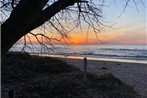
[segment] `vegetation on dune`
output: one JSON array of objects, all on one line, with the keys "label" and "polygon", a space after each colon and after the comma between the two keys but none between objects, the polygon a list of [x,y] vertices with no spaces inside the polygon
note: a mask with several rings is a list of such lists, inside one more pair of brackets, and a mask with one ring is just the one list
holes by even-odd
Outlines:
[{"label": "vegetation on dune", "polygon": [[10,53],[5,57],[3,57],[2,62],[2,98],[7,98],[9,89],[14,91],[14,98],[140,98],[140,96],[130,87],[123,83],[112,75],[110,74],[101,76],[97,76],[89,73],[88,76],[88,80],[85,84],[83,80],[83,75],[81,71],[80,70],[65,63],[60,60],[53,58],[47,57],[43,57],[31,56],[27,54],[14,53]]}]

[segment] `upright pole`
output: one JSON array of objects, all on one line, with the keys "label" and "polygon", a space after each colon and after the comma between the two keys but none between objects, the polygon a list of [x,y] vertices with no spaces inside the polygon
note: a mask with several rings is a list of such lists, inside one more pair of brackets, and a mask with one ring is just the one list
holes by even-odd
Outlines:
[{"label": "upright pole", "polygon": [[84,57],[84,64],[83,68],[84,66],[83,70],[84,74],[83,72],[84,76],[84,82],[88,81],[87,80],[87,59],[88,58]]},{"label": "upright pole", "polygon": [[14,91],[13,90],[9,90],[8,94],[9,98],[14,98]]}]

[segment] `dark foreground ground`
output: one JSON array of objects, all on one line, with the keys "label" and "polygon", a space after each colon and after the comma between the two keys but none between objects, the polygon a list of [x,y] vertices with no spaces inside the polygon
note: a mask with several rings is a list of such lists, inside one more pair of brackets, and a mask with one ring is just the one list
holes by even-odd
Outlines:
[{"label": "dark foreground ground", "polygon": [[80,70],[69,65],[64,62],[54,58],[44,57],[31,56],[27,54],[10,53],[6,57],[2,57],[1,76],[1,82],[2,89],[1,93],[1,98],[9,98],[9,95],[12,96],[14,95],[14,98],[142,98],[132,89],[134,88],[130,87],[123,83],[118,79],[113,76],[113,75],[109,74],[101,76],[97,76],[89,73],[88,76],[88,80],[85,84],[83,81],[83,75],[81,71]]}]

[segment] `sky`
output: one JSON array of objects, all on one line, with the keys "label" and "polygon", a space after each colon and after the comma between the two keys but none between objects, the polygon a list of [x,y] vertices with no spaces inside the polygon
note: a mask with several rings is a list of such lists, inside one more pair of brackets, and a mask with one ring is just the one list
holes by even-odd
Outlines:
[{"label": "sky", "polygon": [[[120,14],[124,8],[124,4],[120,1],[124,1],[122,0],[120,0],[116,2],[116,6],[115,4],[112,5],[115,5],[110,7],[110,8],[107,9],[107,7],[104,12],[106,12],[107,13],[103,16],[106,16],[106,20],[111,21],[115,23],[116,21],[116,25],[114,27],[116,26],[116,28],[118,27],[119,29],[115,30],[105,29],[107,30],[100,35],[105,37],[100,37],[102,38],[109,41],[109,43],[114,44],[147,44],[147,36],[146,31],[147,33],[146,18],[146,7],[141,4],[138,5],[138,10],[135,6],[133,2],[130,2],[129,6],[126,8],[125,13],[124,11],[120,17]],[[146,6],[145,0],[143,0]],[[107,38],[107,40],[105,36],[109,36]],[[132,7],[129,7],[130,6]]]},{"label": "sky", "polygon": [[[109,44],[147,44],[147,29],[146,22],[147,24],[146,16],[147,10],[146,12],[146,7],[141,4],[138,5],[138,10],[135,6],[131,1],[129,5],[132,7],[127,7],[125,11],[121,14],[124,8],[124,3],[121,2],[124,0],[116,0],[116,3],[112,3],[107,0],[106,4],[111,6],[107,7],[106,6],[103,10],[103,15],[105,22],[106,25],[116,24],[111,28],[105,28],[105,31],[100,32],[98,35],[98,37],[100,40]],[[76,40],[76,36],[79,41],[78,42],[74,42],[74,44],[83,44],[88,43],[95,44],[99,41],[96,41],[95,36],[95,34],[91,32],[88,37],[90,37],[89,38],[88,42],[85,38],[82,38],[86,36],[80,36],[81,34],[84,35],[85,32],[77,32],[79,33],[74,33],[72,34],[75,40]],[[145,0],[144,1],[145,3]],[[79,40],[80,39],[82,40]]]},{"label": "sky", "polygon": [[[77,30],[70,33],[70,39],[66,39],[63,41],[62,39],[62,42],[66,41],[67,44],[76,44],[74,45],[81,44],[101,44],[105,43],[110,44],[147,44],[147,36],[146,31],[147,33],[147,27],[146,23],[147,23],[146,15],[147,11],[146,0],[141,0],[145,3],[143,4],[141,4],[141,3],[137,5],[137,9],[133,2],[130,2],[128,7],[127,7],[124,12],[125,0],[105,0],[105,4],[108,5],[103,8],[103,16],[104,24],[107,25],[113,25],[112,28],[106,27],[105,26],[104,30],[97,34],[97,39],[95,33],[91,30],[88,34],[87,36],[86,31],[88,30],[84,29],[77,29]],[[95,0],[94,2],[99,4],[99,0]],[[58,35],[55,34],[53,34],[57,39]],[[140,0],[135,0],[138,1]],[[123,10],[123,14],[122,12]],[[115,1],[117,2],[114,2]]]},{"label": "sky", "polygon": [[[105,22],[106,25],[116,24],[111,28],[105,28],[105,31],[100,32],[98,35],[98,36],[100,40],[109,44],[147,44],[147,29],[146,22],[147,24],[146,16],[147,10],[146,12],[146,7],[141,4],[138,5],[138,10],[135,6],[134,3],[130,2],[128,7],[126,8],[125,13],[124,11],[121,15],[122,10],[123,11],[125,3],[124,0],[116,0],[116,3],[113,3],[107,1],[109,0],[106,0],[106,4],[110,6],[103,9],[103,15]],[[78,37],[78,41],[79,39],[84,39],[80,41],[79,42],[79,44],[82,43],[82,44],[87,43],[93,43],[93,44],[97,43],[96,39],[95,38],[95,34],[91,32],[90,34],[89,32],[89,38],[88,42],[86,41],[85,40],[84,36],[79,36],[84,34],[86,32],[79,32],[75,34],[73,33],[73,39],[75,39],[76,41],[76,37]],[[146,6],[145,0],[142,1],[145,3]],[[75,44],[78,44],[78,43],[77,41]],[[112,1],[113,0],[111,0],[108,1]],[[95,0],[97,1],[99,0]],[[130,6],[132,7],[129,7]]]}]

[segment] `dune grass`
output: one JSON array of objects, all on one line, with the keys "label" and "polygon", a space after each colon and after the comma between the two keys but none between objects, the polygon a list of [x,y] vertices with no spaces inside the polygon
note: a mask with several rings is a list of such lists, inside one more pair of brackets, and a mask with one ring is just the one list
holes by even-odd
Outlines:
[{"label": "dune grass", "polygon": [[8,94],[9,90],[13,90],[14,92],[14,98],[142,98],[132,89],[134,88],[130,87],[123,83],[112,75],[110,74],[99,76],[94,75],[89,73],[88,76],[88,80],[85,84],[83,80],[83,75],[81,71],[78,69],[69,65],[62,61],[54,58],[46,57],[30,56],[29,54],[15,53],[9,53],[8,55],[4,57],[3,55],[2,60],[2,67],[1,65],[2,73],[2,78],[1,76],[2,84],[2,98],[8,98]]}]

